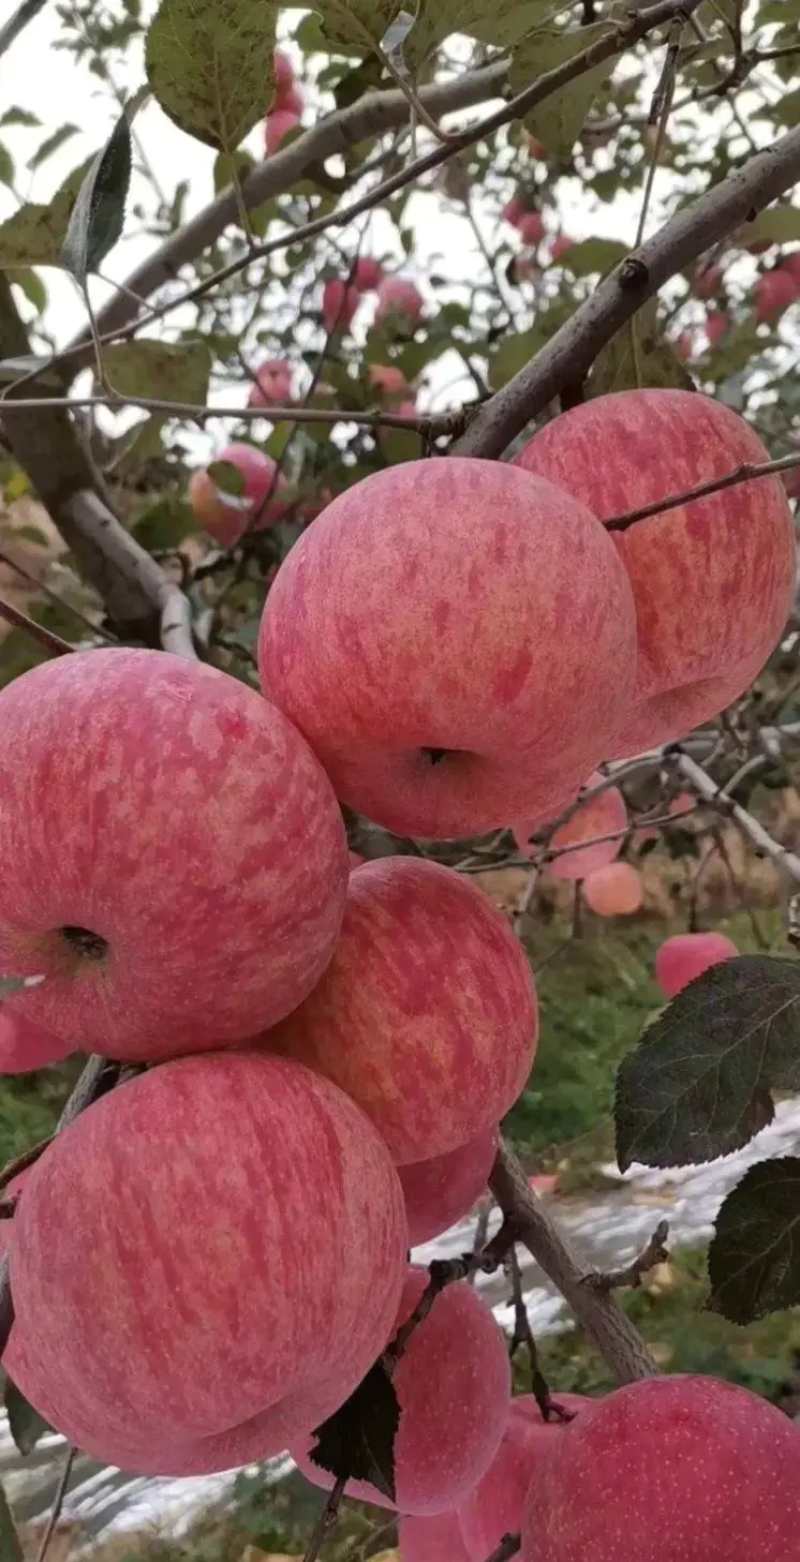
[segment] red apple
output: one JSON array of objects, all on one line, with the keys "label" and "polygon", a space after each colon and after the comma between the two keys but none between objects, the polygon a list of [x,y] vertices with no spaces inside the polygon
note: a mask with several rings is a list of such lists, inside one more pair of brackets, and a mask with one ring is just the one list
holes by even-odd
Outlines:
[{"label": "red apple", "polygon": [[235,441],[223,449],[214,460],[230,464],[240,472],[244,480],[243,494],[224,493],[207,468],[194,473],[189,483],[189,499],[198,524],[223,547],[231,547],[246,533],[265,529],[283,519],[289,509],[284,496],[287,491],[286,479],[279,471],[276,477],[276,464],[273,459],[253,446]]},{"label": "red apple", "polygon": [[497,1150],[498,1133],[496,1128],[488,1128],[472,1140],[441,1156],[400,1166],[399,1173],[406,1204],[410,1244],[415,1247],[441,1234],[469,1213],[485,1191]]},{"label": "red apple", "polygon": [[781,268],[783,272],[789,274],[795,282],[798,292],[800,292],[800,250],[796,250],[783,257]]},{"label": "red apple", "polygon": [[[526,1497],[533,1478],[543,1461],[571,1423],[556,1416],[545,1422],[533,1394],[512,1399],[508,1425],[494,1461],[457,1513],[462,1538],[471,1562],[485,1562],[505,1535],[521,1530]],[[553,1401],[573,1417],[594,1401],[583,1396],[555,1392]]]},{"label": "red apple", "polygon": [[723,934],[711,931],[674,935],[663,942],[656,954],[655,967],[656,978],[667,997],[671,998],[710,967],[738,955],[738,950],[735,944]]},{"label": "red apple", "polygon": [[643,884],[640,872],[630,864],[623,862],[614,862],[593,870],[584,881],[583,889],[586,903],[595,914],[606,917],[631,914],[640,909],[643,902]]},{"label": "red apple", "polygon": [[550,248],[550,254],[551,262],[556,263],[575,246],[575,241],[564,234],[557,234],[552,241]]},{"label": "red apple", "polygon": [[526,1503],[522,1535],[522,1562],[671,1562],[787,1562],[796,1555],[800,1520],[800,1428],[773,1406],[741,1387],[708,1377],[658,1377],[628,1385],[587,1406],[564,1431],[536,1472]]},{"label": "red apple", "polygon": [[500,215],[502,220],[507,221],[512,227],[517,227],[526,210],[525,204],[521,197],[515,195],[502,209]]},{"label": "red apple", "polygon": [[368,368],[368,377],[371,384],[379,393],[387,396],[401,394],[408,389],[406,378],[401,369],[395,365],[371,364]]},{"label": "red apple", "polygon": [[153,1475],[208,1473],[277,1455],[333,1412],[363,1377],[393,1328],[405,1272],[406,1225],[400,1185],[386,1149],[356,1107],[326,1081],[291,1063],[244,1052],[180,1059],[143,1074],[94,1103],[51,1145],[28,1175],[9,1244],[16,1320],[3,1362],[24,1394],[57,1430],[91,1456],[134,1472]]},{"label": "red apple", "polygon": [[[785,490],[777,477],[735,487],[666,511],[613,534],[636,598],[638,622],[638,671],[634,701],[605,755],[623,758],[654,745],[675,740],[718,713],[750,686],[778,640],[792,605],[795,570],[794,533]],[[754,431],[731,408],[695,392],[644,388],[595,398],[549,422],[515,459],[526,470],[563,486],[605,521],[728,474],[745,462],[768,462],[769,454]]]},{"label": "red apple", "polygon": [[308,737],[344,802],[398,834],[442,838],[485,832],[515,818],[552,818],[602,756],[631,699],[636,660],[634,611],[629,583],[613,542],[583,504],[507,464],[453,457],[403,463],[367,477],[336,498],[292,549],[270,589],[259,635],[261,685]]},{"label": "red apple", "polygon": [[0,691],[0,974],[46,978],[8,999],[14,1011],[60,1036],[65,1046],[127,1060],[156,1060],[244,1040],[295,1008],[321,975],[339,935],[347,877],[347,847],[340,813],[326,777],[299,734],[276,709],[243,683],[211,667],[160,652],[119,648],[83,651],[36,667]]},{"label": "red apple", "polygon": [[731,317],[725,310],[711,309],[706,312],[704,329],[710,346],[714,347],[727,335],[731,328]]},{"label": "red apple", "polygon": [[494,1126],[517,1098],[533,1065],[538,1031],[536,992],[527,959],[504,917],[470,881],[449,868],[418,858],[391,856],[370,862],[350,874],[343,928],[332,959],[314,991],[284,1022],[261,1038],[261,1043],[324,1073],[349,1094],[376,1125],[399,1165],[453,1152]]},{"label": "red apple", "polygon": [[300,116],[290,108],[276,108],[267,115],[265,122],[265,154],[269,156],[275,153],[289,134],[300,126]]},{"label": "red apple", "polygon": [[701,300],[709,300],[715,298],[720,292],[723,274],[720,266],[715,263],[699,264],[695,269],[691,285],[694,296]]},{"label": "red apple", "polygon": [[[396,1507],[406,1515],[431,1515],[446,1512],[465,1497],[491,1464],[509,1419],[510,1373],[506,1342],[488,1307],[466,1282],[456,1282],[439,1294],[426,1318],[417,1325],[394,1372],[393,1381],[400,1405],[400,1421],[394,1447]],[[313,1436],[290,1446],[290,1452],[304,1474],[316,1484],[330,1490],[334,1479],[311,1459]],[[396,1328],[409,1317],[425,1289],[429,1274],[422,1268],[408,1268]],[[368,1482],[350,1481],[345,1493],[385,1508],[395,1505]]]},{"label": "red apple", "polygon": [[[13,1009],[6,1003],[0,1002],[0,1074],[15,1074],[31,1072],[62,1061],[72,1053],[73,1047]],[[0,1220],[0,1230],[3,1224]]]},{"label": "red apple", "polygon": [[385,321],[400,320],[406,325],[415,328],[421,319],[423,308],[423,298],[414,281],[397,276],[389,276],[382,279],[377,288],[378,303],[374,320],[379,324]]},{"label": "red apple", "polygon": [[419,415],[417,406],[415,401],[411,400],[405,400],[398,404],[395,410],[398,416],[409,418],[415,418]]},{"label": "red apple", "polygon": [[773,270],[760,275],[755,287],[756,303],[756,321],[761,322],[772,322],[782,315],[787,308],[796,301],[800,290],[800,286],[790,270],[782,265]]},{"label": "red apple", "polygon": [[[584,878],[595,869],[613,861],[619,854],[624,843],[624,834],[616,840],[581,846],[581,842],[590,842],[595,838],[626,830],[628,809],[618,788],[610,786],[586,803],[564,824],[554,832],[549,842],[549,849],[577,848],[554,858],[548,865],[548,871],[553,878],[576,881]],[[514,825],[515,839],[521,852],[533,859],[537,849],[531,845],[531,829],[523,824]],[[585,784],[588,792],[604,780],[600,772],[594,772]]]},{"label": "red apple", "polygon": [[674,351],[680,359],[687,361],[692,358],[694,351],[694,345],[691,332],[687,331],[683,331],[673,340],[672,345]]},{"label": "red apple", "polygon": [[294,85],[295,79],[294,67],[290,59],[283,51],[276,49],[273,54],[273,61],[276,90],[278,94],[286,92]]},{"label": "red apple", "polygon": [[291,113],[299,120],[304,110],[305,104],[305,96],[295,81],[290,87],[278,91],[276,95],[270,111],[272,113],[279,111]]},{"label": "red apple", "polygon": [[356,261],[352,276],[352,284],[359,293],[375,291],[380,284],[383,277],[383,269],[381,264],[376,258],[368,256],[359,256]]},{"label": "red apple", "polygon": [[546,230],[543,220],[537,211],[524,211],[515,225],[521,237],[525,243],[535,246],[546,236]]},{"label": "red apple", "polygon": [[438,1515],[424,1516],[401,1515],[399,1519],[398,1530],[398,1553],[400,1562],[471,1562],[462,1537],[457,1515],[453,1513],[443,1513]]},{"label": "red apple", "polygon": [[332,279],[325,283],[323,289],[322,317],[324,326],[328,334],[345,331],[351,324],[360,303],[360,292],[352,285],[347,285],[342,279]]},{"label": "red apple", "polygon": [[274,359],[263,362],[256,371],[256,382],[251,388],[248,400],[248,407],[254,408],[285,404],[292,400],[292,374],[291,367],[285,359]]}]

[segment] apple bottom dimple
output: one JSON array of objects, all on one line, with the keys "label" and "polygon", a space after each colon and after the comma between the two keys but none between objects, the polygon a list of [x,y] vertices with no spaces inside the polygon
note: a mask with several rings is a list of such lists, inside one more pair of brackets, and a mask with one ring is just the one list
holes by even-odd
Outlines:
[{"label": "apple bottom dimple", "polygon": [[470,835],[502,827],[515,815],[523,816],[534,824],[543,823],[564,807],[585,777],[588,768],[583,753],[573,768],[560,767],[558,774],[544,775],[538,755],[522,755],[514,765],[471,750],[431,745],[393,751],[361,748],[355,760],[343,753],[323,756],[328,772],[340,800],[391,832],[439,839]]}]

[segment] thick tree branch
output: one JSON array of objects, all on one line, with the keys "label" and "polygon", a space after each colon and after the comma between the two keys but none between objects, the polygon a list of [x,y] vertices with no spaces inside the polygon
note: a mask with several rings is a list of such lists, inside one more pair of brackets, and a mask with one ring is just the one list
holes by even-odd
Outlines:
[{"label": "thick tree branch", "polygon": [[586,1284],[587,1264],[581,1262],[562,1233],[558,1231],[529,1185],[519,1161],[507,1144],[502,1142],[490,1178],[490,1187],[506,1219],[513,1222],[520,1242],[524,1245],[567,1302],[588,1336],[620,1383],[625,1383],[658,1375],[658,1367],[644,1342],[610,1294],[596,1290]]},{"label": "thick tree branch", "polygon": [[681,750],[676,750],[673,755],[667,755],[667,760],[698,796],[727,817],[733,819],[759,853],[767,857],[796,883],[800,885],[800,857],[774,839],[760,822],[731,797],[724,786],[719,786],[695,759]]},{"label": "thick tree branch", "polygon": [[532,360],[476,414],[464,436],[454,445],[452,454],[499,458],[511,440],[569,384],[585,376],[601,349],[667,281],[787,191],[800,179],[800,128],[795,128],[674,216],[655,235],[618,266]]},{"label": "thick tree branch", "polygon": [[[112,622],[124,633],[188,657],[194,657],[189,605],[177,586],[170,582],[157,563],[123,527],[113,512],[103,481],[67,410],[45,405],[46,392],[41,404],[15,409],[13,391],[2,403],[2,425],[13,455],[25,472],[76,561],[81,574],[98,593]],[[0,357],[23,357],[31,352],[27,330],[17,310],[7,277],[0,273]]]}]

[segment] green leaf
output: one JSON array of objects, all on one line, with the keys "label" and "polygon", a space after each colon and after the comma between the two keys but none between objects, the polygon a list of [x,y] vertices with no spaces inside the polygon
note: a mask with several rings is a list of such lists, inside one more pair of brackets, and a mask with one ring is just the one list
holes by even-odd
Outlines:
[{"label": "green leaf", "polygon": [[505,336],[494,353],[490,365],[490,379],[493,388],[500,388],[516,375],[543,346],[546,340],[541,331],[535,328],[524,332]]},{"label": "green leaf", "polygon": [[335,47],[356,48],[359,53],[369,53],[384,37],[387,30],[404,6],[403,0],[315,0],[314,9],[320,17],[325,38]]},{"label": "green leaf", "polygon": [[20,126],[28,128],[38,128],[41,124],[40,119],[34,114],[25,109],[18,107],[13,107],[5,112],[0,118],[0,127],[11,126]]},{"label": "green leaf", "polygon": [[766,1160],[750,1168],[722,1204],[715,1223],[715,1233],[709,1249],[708,1262],[711,1287],[710,1307],[731,1321],[744,1325],[773,1312],[800,1304],[800,1159],[793,1157]]},{"label": "green leaf", "polygon": [[13,188],[14,180],[14,164],[11,155],[2,143],[0,143],[0,183],[10,188]]},{"label": "green leaf", "polygon": [[558,264],[571,272],[576,276],[584,276],[596,273],[604,274],[618,264],[628,253],[628,247],[620,241],[602,237],[594,237],[576,243],[560,257]]},{"label": "green leaf", "polygon": [[21,1454],[26,1457],[33,1451],[41,1437],[52,1430],[48,1422],[34,1409],[11,1379],[7,1377],[4,1400],[10,1429],[14,1443]]},{"label": "green leaf", "polygon": [[29,268],[9,269],[9,281],[21,289],[38,314],[42,314],[47,305],[48,296],[46,287],[36,272]]},{"label": "green leaf", "polygon": [[343,1477],[368,1481],[393,1502],[395,1497],[394,1446],[400,1420],[400,1406],[394,1386],[383,1362],[379,1360],[340,1408],[314,1432],[317,1440],[310,1453],[312,1461],[338,1479]]},{"label": "green leaf", "polygon": [[218,460],[209,464],[206,469],[219,493],[225,497],[226,501],[239,501],[239,504],[231,507],[247,510],[250,502],[244,499],[245,487],[245,477],[241,470],[233,463],[226,460]]},{"label": "green leaf", "polygon": [[778,205],[767,208],[742,230],[742,241],[748,245],[755,240],[769,240],[775,243],[791,242],[800,240],[800,208],[789,205]]},{"label": "green leaf", "polygon": [[27,203],[0,226],[0,269],[22,265],[59,265],[61,248],[76,199],[90,165],[86,162],[70,174],[49,204]]},{"label": "green leaf", "polygon": [[676,388],[693,390],[695,386],[690,374],[660,330],[658,322],[658,300],[648,301],[612,339],[597,357],[587,383],[586,395],[591,398],[617,391],[639,388]]},{"label": "green leaf", "polygon": [[105,146],[94,158],[83,181],[70,216],[60,255],[61,264],[81,285],[85,284],[89,272],[96,270],[121,237],[132,167],[132,148],[128,113],[127,109],[121,116]]},{"label": "green leaf", "polygon": [[255,166],[255,161],[251,154],[242,149],[232,153],[220,152],[214,160],[213,173],[214,193],[218,194],[234,182],[234,174],[237,181],[241,185]]},{"label": "green leaf", "polygon": [[800,86],[784,95],[775,107],[773,111],[783,125],[794,126],[800,123]]},{"label": "green leaf", "polygon": [[27,166],[29,170],[35,171],[53,154],[79,131],[79,127],[72,124],[65,124],[44,140],[28,162]]},{"label": "green leaf", "polygon": [[23,1562],[22,1546],[18,1537],[6,1496],[2,1486],[0,1486],[0,1562]]},{"label": "green leaf", "polygon": [[744,1147],[774,1116],[773,1090],[800,1090],[800,962],[760,955],[736,957],[706,971],[678,994],[649,1028],[635,1050],[625,1058],[617,1074],[615,1098],[616,1152],[622,1171],[636,1161],[655,1167],[698,1164]]},{"label": "green leaf", "polygon": [[273,54],[277,6],[274,0],[162,0],[146,38],[146,67],[148,80],[163,110],[183,131],[219,151],[233,152],[263,115],[274,92]]},{"label": "green leaf", "polygon": [[[580,75],[560,91],[551,95],[525,116],[525,124],[553,157],[569,157],[590,109],[603,83],[613,71],[613,58]],[[519,44],[512,57],[509,78],[514,94],[532,85],[542,76],[577,56],[598,39],[615,30],[606,23],[599,22],[576,30],[543,29],[530,34]]]},{"label": "green leaf", "polygon": [[140,338],[115,344],[104,349],[103,360],[111,385],[124,396],[184,402],[202,406],[206,404],[212,357],[205,341],[174,344],[148,338]]}]

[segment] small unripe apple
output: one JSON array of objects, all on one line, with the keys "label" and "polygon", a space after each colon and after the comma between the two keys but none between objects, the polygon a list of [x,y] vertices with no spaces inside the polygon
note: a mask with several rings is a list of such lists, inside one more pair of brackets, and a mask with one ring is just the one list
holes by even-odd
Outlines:
[{"label": "small unripe apple", "polygon": [[584,894],[587,905],[597,915],[606,917],[632,914],[640,909],[643,901],[643,885],[641,875],[637,869],[625,862],[613,862],[591,872],[584,881]]},{"label": "small unripe apple", "polygon": [[671,998],[712,966],[739,955],[737,947],[731,940],[721,933],[710,931],[676,935],[666,940],[657,951],[655,963],[656,979],[667,997]]}]

